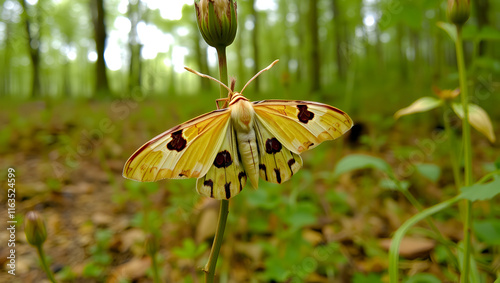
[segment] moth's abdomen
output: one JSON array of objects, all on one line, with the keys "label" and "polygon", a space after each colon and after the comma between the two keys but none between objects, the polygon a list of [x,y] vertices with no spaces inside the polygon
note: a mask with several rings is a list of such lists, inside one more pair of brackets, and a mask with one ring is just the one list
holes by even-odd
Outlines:
[{"label": "moth's abdomen", "polygon": [[259,162],[259,150],[257,146],[255,132],[252,128],[249,132],[236,132],[237,139],[238,143],[239,157],[241,158],[241,162],[248,178],[254,188],[258,188],[259,170],[258,166]]}]

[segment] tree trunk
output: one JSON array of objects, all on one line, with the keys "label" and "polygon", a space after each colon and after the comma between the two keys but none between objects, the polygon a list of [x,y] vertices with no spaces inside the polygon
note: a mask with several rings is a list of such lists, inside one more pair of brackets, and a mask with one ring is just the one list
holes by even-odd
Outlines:
[{"label": "tree trunk", "polygon": [[130,57],[129,60],[129,65],[128,92],[132,91],[136,88],[141,87],[142,83],[142,66],[141,51],[143,46],[139,39],[137,30],[137,26],[141,19],[145,18],[147,14],[147,7],[143,4],[141,0],[129,0],[128,11],[128,16],[131,23],[131,27],[128,40]]},{"label": "tree trunk", "polygon": [[[254,25],[252,32],[253,57],[254,62],[253,69],[253,75],[260,71],[259,68],[259,54],[260,56],[258,41],[258,35],[259,25],[258,14],[255,8],[255,0],[250,0],[251,13],[253,17],[253,21]],[[259,92],[260,88],[260,80],[257,79],[252,83],[254,88],[255,92]]]},{"label": "tree trunk", "polygon": [[345,59],[342,48],[342,42],[344,37],[342,34],[343,27],[347,25],[343,24],[342,17],[339,0],[332,0],[333,18],[333,22],[334,28],[333,26],[335,44],[336,54],[337,75],[338,79],[344,81],[346,77],[346,68]]},{"label": "tree trunk", "polygon": [[98,96],[104,96],[109,94],[110,90],[107,76],[106,71],[106,66],[104,56],[105,49],[107,37],[106,29],[105,24],[105,19],[104,0],[90,0],[91,9],[91,13],[93,22],[97,56],[96,69],[95,94]]},{"label": "tree trunk", "polygon": [[12,76],[11,71],[12,38],[12,33],[11,29],[12,29],[13,24],[10,20],[6,21],[5,38],[5,47],[3,64],[3,68],[1,68],[2,86],[1,93],[0,91],[0,96],[6,96],[12,94],[10,85]]},{"label": "tree trunk", "polygon": [[[32,65],[32,80],[31,97],[37,98],[41,95],[40,68],[40,31],[41,27],[40,10],[40,1],[36,4],[37,6],[36,8],[35,19],[30,19],[28,10],[29,8],[27,4],[26,0],[22,0],[21,3],[24,11],[23,14],[25,25],[25,29],[27,33],[28,41],[28,49],[30,53],[30,57]],[[32,28],[32,24],[36,26],[36,28]],[[36,30],[36,32],[32,31]]]},{"label": "tree trunk", "polygon": [[[206,46],[203,42],[200,32],[199,33],[196,21],[192,21],[193,25],[193,29],[195,30],[194,43],[194,47],[196,55],[197,64],[200,72],[204,74],[209,74],[208,66],[207,51]],[[206,78],[200,77],[200,81],[202,89],[209,90],[212,82]]]},{"label": "tree trunk", "polygon": [[[489,0],[478,0],[474,1],[471,1],[474,3],[476,10],[475,8],[476,14],[476,18],[478,25],[479,30],[485,26],[489,26],[490,22],[488,14],[489,13],[490,5]],[[486,41],[483,40],[479,42],[479,46],[478,55],[481,56],[485,54],[486,50]]]},{"label": "tree trunk", "polygon": [[408,64],[405,47],[403,45],[403,39],[404,35],[403,32],[404,26],[400,23],[398,23],[397,28],[397,45],[399,56],[399,65],[401,78],[405,81],[409,80],[408,79]]},{"label": "tree trunk", "polygon": [[318,17],[317,0],[309,0],[309,31],[311,38],[311,45],[310,56],[311,64],[309,72],[311,76],[310,78],[311,82],[311,91],[314,92],[321,90],[320,80],[320,76],[321,72],[320,67],[319,38],[318,31]]}]

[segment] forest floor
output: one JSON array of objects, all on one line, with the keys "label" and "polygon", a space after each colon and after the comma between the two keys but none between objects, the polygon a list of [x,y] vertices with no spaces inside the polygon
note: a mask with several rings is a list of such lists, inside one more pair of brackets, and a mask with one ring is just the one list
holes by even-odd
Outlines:
[{"label": "forest floor", "polygon": [[[166,282],[202,282],[203,274],[200,270],[207,260],[217,221],[218,202],[197,196],[194,180],[171,180],[148,184],[141,184],[123,179],[121,174],[125,161],[140,145],[167,129],[205,111],[198,105],[182,111],[176,103],[145,101],[140,107],[134,102],[124,100],[104,102],[34,102],[18,104],[0,113],[0,171],[0,180],[5,184],[7,167],[16,169],[16,218],[21,224],[26,211],[35,210],[42,214],[47,225],[48,237],[44,246],[58,280],[68,282],[151,282],[151,261],[143,246],[149,231],[161,231],[159,258],[162,279]],[[373,169],[353,171],[337,177],[331,176],[337,160],[352,154],[363,154],[378,157],[388,162],[413,195],[425,208],[456,195],[446,141],[438,137],[440,128],[428,118],[412,118],[395,124],[390,115],[374,117],[351,117],[359,125],[341,141],[327,142],[316,149],[303,154],[304,168],[290,181],[280,186],[261,182],[259,190],[253,190],[248,184],[241,194],[231,200],[230,214],[218,267],[221,282],[388,282],[388,249],[393,232],[418,211],[391,184],[383,173]],[[455,282],[458,273],[444,246],[433,238],[426,223],[422,223],[402,242],[400,271],[407,277],[422,273],[433,282]],[[35,249],[26,243],[23,225],[19,224],[16,230],[16,276],[7,273],[8,233],[0,233],[0,242],[5,243],[0,249],[0,282],[48,282],[39,264]],[[476,179],[488,172],[500,155],[498,143],[492,145],[476,131],[473,135],[474,171]],[[456,244],[462,239],[462,226],[458,206],[435,215],[434,222],[441,234]],[[472,241],[479,259],[477,266],[487,274],[486,282],[492,282],[500,264],[500,254],[477,239],[482,237],[478,233]],[[498,198],[492,201],[477,202],[474,206],[474,217],[480,221],[492,220],[500,214]],[[438,175],[425,173],[420,164],[434,164],[439,168]],[[3,212],[7,210],[4,193],[0,198]],[[7,223],[7,213],[1,213],[0,222]],[[411,126],[416,122],[423,127]]]}]

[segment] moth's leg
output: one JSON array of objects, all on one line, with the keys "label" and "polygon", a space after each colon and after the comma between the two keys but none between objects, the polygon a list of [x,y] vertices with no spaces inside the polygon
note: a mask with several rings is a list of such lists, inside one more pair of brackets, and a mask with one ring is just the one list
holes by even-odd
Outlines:
[{"label": "moth's leg", "polygon": [[218,98],[220,99],[216,99],[216,106],[218,110],[221,109],[219,105],[220,100],[221,101],[224,101],[223,107],[221,108],[226,108],[227,106],[227,105],[229,98]]}]

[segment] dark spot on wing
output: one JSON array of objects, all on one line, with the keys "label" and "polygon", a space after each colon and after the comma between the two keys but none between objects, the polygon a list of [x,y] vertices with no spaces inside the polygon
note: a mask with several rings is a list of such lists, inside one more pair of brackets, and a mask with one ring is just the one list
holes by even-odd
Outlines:
[{"label": "dark spot on wing", "polygon": [[242,183],[242,178],[245,178],[246,181],[246,173],[244,172],[240,172],[238,175],[239,182],[240,188],[240,192],[241,192],[243,188]]},{"label": "dark spot on wing", "polygon": [[210,178],[209,180],[204,181],[204,186],[207,186],[211,188],[211,192],[210,196],[211,198],[215,197],[213,195],[213,182]]},{"label": "dark spot on wing", "polygon": [[216,166],[218,168],[226,168],[232,164],[232,161],[231,154],[226,150],[223,151],[218,153],[214,161],[214,166]]},{"label": "dark spot on wing", "polygon": [[268,181],[267,171],[266,168],[265,164],[259,164],[259,169],[264,171],[265,176],[265,180]]},{"label": "dark spot on wing", "polygon": [[297,116],[300,122],[306,124],[311,120],[314,118],[314,113],[309,111],[307,105],[297,105],[299,112]]},{"label": "dark spot on wing", "polygon": [[282,147],[281,143],[275,138],[274,137],[270,139],[267,139],[266,141],[266,145],[265,143],[266,149],[266,153],[271,154],[275,154],[281,151]]},{"label": "dark spot on wing", "polygon": [[171,150],[175,150],[178,152],[182,151],[186,146],[187,142],[186,139],[183,138],[182,134],[182,130],[178,130],[180,131],[173,132],[171,135],[172,139],[167,145],[167,149]]},{"label": "dark spot on wing", "polygon": [[277,168],[275,168],[274,171],[276,175],[276,177],[278,184],[281,184],[281,179],[280,170]]},{"label": "dark spot on wing", "polygon": [[224,186],[225,190],[226,199],[229,199],[231,197],[231,193],[230,188],[231,182],[228,183],[227,182]]},{"label": "dark spot on wing", "polygon": [[292,169],[293,164],[295,164],[295,162],[296,162],[294,158],[293,158],[288,161],[288,165],[290,169],[292,176],[294,173]]}]

